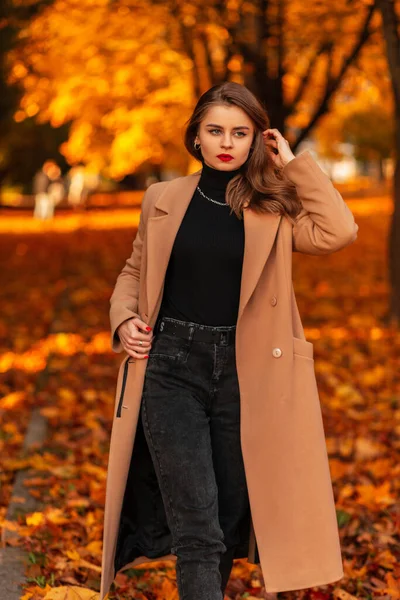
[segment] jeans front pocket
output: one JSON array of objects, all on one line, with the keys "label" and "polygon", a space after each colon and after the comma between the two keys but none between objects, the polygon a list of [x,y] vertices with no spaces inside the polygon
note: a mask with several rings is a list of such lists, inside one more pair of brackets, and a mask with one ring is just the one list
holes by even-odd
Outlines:
[{"label": "jeans front pocket", "polygon": [[188,354],[188,345],[187,340],[174,335],[162,332],[158,332],[155,336],[153,340],[152,346],[149,352],[149,363],[154,359],[164,359],[172,362],[185,362]]}]

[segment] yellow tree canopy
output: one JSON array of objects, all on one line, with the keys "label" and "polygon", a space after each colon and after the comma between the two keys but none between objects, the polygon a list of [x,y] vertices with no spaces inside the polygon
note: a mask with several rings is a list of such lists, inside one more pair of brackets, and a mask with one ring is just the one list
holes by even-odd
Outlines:
[{"label": "yellow tree canopy", "polygon": [[[182,151],[182,129],[196,98],[214,83],[230,79],[248,85],[265,104],[274,127],[290,127],[289,139],[294,147],[340,103],[339,121],[350,112],[345,90],[352,87],[355,95],[364,94],[363,88],[352,82],[369,77],[357,70],[363,46],[376,47],[382,57],[380,22],[369,0],[337,0],[335,6],[315,0],[305,4],[299,0],[272,0],[266,4],[260,0],[219,3],[214,0],[113,0],[55,0],[21,31],[20,42],[10,55],[10,81],[22,83],[24,94],[20,108],[14,117],[18,120],[35,115],[41,121],[49,121],[55,126],[68,122],[72,123],[70,139],[60,148],[70,163],[82,161],[117,178],[133,171],[147,161],[185,168],[188,156]],[[368,58],[364,63],[368,70],[374,61]],[[13,0],[25,3],[32,0]]]},{"label": "yellow tree canopy", "polygon": [[169,18],[163,6],[153,6],[150,11],[148,2],[109,2],[105,0],[56,0],[53,4],[47,7],[21,31],[19,46],[10,53],[10,81],[22,83],[24,92],[20,108],[14,117],[19,120],[36,115],[39,122],[49,121],[54,127],[71,121],[70,139],[60,149],[71,164],[81,161],[116,178],[132,172],[149,159],[154,163],[166,162],[166,151],[170,160],[179,162],[177,148],[182,148],[182,128],[192,102],[191,61],[170,48],[165,39],[165,32]]}]

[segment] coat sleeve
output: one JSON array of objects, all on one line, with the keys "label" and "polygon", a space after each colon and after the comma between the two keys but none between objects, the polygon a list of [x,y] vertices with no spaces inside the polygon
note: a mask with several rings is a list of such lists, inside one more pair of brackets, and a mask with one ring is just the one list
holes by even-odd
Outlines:
[{"label": "coat sleeve", "polygon": [[142,199],[139,223],[136,235],[133,241],[131,256],[126,260],[125,264],[117,278],[115,286],[110,299],[110,313],[109,311],[111,330],[111,347],[114,352],[121,352],[123,348],[116,330],[122,322],[131,318],[139,317],[138,310],[142,248],[149,208],[149,203],[160,183],[158,182],[150,185],[146,190]]},{"label": "coat sleeve", "polygon": [[328,177],[313,158],[310,152],[306,150],[287,163],[283,169],[283,173],[289,180],[295,184],[297,192],[303,206],[293,227],[293,251],[316,255],[329,254],[348,246],[356,240],[358,228],[351,211]]}]

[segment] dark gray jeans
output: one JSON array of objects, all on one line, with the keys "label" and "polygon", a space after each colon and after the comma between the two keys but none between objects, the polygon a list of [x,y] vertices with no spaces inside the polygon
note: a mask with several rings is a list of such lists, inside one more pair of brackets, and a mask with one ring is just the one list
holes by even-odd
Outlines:
[{"label": "dark gray jeans", "polygon": [[[249,521],[249,502],[240,439],[240,400],[235,359],[235,344],[224,338],[218,343],[192,340],[194,328],[224,331],[236,328],[227,326],[213,327],[190,322],[191,332],[188,339],[161,331],[155,334],[146,369],[141,408],[142,423],[160,488],[173,544],[170,552],[177,556],[176,565],[177,586],[180,600],[222,600],[232,567],[235,548],[238,544],[243,520]],[[164,316],[164,321],[184,322]]]}]

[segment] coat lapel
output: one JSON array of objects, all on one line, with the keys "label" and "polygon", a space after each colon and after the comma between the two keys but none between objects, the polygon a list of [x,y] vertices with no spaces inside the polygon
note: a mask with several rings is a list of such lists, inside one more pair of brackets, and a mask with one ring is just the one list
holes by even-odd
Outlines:
[{"label": "coat lapel", "polygon": [[[150,320],[164,286],[164,282],[169,260],[177,233],[201,175],[201,169],[191,175],[170,181],[156,201],[155,206],[162,213],[148,218],[147,225],[147,273],[146,277],[148,316]],[[281,215],[269,213],[260,214],[250,209],[245,209],[243,213],[244,222],[245,242],[238,316],[238,321],[254,290],[270,252],[281,220]]]}]

